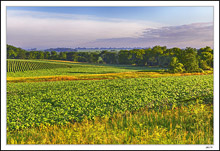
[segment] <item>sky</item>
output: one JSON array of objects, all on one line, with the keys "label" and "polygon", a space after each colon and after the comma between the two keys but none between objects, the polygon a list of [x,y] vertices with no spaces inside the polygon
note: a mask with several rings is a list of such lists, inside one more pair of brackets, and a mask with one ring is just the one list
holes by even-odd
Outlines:
[{"label": "sky", "polygon": [[181,48],[190,47],[199,48],[207,46],[213,47],[214,38],[213,37],[213,7],[11,7],[7,7],[7,44],[12,45],[26,49],[34,48],[43,49],[61,47],[69,48],[84,47],[152,47],[156,45],[171,47],[177,47]]}]

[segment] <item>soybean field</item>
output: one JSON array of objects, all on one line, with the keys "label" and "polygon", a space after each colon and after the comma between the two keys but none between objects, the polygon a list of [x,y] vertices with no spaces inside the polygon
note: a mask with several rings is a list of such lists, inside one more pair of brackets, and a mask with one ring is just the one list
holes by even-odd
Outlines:
[{"label": "soybean field", "polygon": [[[155,68],[151,69],[143,67],[108,65],[82,64],[68,62],[48,61],[44,60],[38,61],[20,60],[16,61],[8,60],[7,87],[7,143],[10,144],[213,144],[213,74],[200,74],[196,75],[186,74],[167,74],[164,69]],[[52,76],[54,71],[54,75],[53,81],[42,81],[36,80],[46,76]],[[58,78],[60,73],[56,71],[60,71],[61,76],[69,76],[68,82]],[[14,83],[9,79],[22,78]],[[29,82],[27,78],[34,78]],[[65,74],[65,72],[71,72],[71,74]],[[95,77],[103,77],[96,80]],[[117,74],[117,78],[113,77]]]}]

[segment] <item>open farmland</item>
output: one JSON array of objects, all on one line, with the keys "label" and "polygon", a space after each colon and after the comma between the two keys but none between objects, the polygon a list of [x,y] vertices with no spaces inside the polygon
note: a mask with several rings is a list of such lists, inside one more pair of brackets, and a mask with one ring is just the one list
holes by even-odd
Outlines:
[{"label": "open farmland", "polygon": [[[7,82],[36,82],[55,81],[78,80],[91,80],[110,79],[133,78],[137,78],[141,77],[143,78],[162,77],[175,76],[196,75],[204,75],[212,73],[212,71],[208,71],[201,73],[178,73],[172,74],[164,71],[167,69],[156,67],[134,66],[130,65],[118,65],[96,64],[80,63],[69,61],[59,61],[51,60],[53,61],[45,60],[28,60],[29,64],[38,64],[38,68],[35,70],[30,70],[13,72],[7,72]],[[28,61],[18,59],[16,62],[22,62],[20,63],[16,63],[12,68],[20,69],[18,65]],[[50,68],[45,69],[42,65],[47,64]],[[8,69],[10,71],[12,66],[10,65]]]},{"label": "open farmland", "polygon": [[10,129],[17,129],[27,127],[33,124],[40,125],[41,123],[46,124],[46,123],[53,124],[65,124],[70,121],[81,121],[85,115],[90,119],[92,119],[96,116],[110,116],[116,112],[134,111],[146,107],[148,108],[171,105],[174,103],[185,103],[192,99],[200,99],[207,103],[212,102],[213,97],[213,84],[211,75],[201,76],[174,77],[150,79],[150,78],[110,80],[92,81],[51,82],[37,83],[20,83],[12,84],[8,83],[7,93],[8,127]]},{"label": "open farmland", "polygon": [[43,124],[38,127],[35,127],[27,129],[8,132],[8,138],[7,143],[10,144],[213,144],[213,123],[213,105],[196,104],[194,105],[175,107],[171,109],[163,109],[159,112],[152,110],[148,110],[144,108],[136,112],[131,112],[127,111],[124,113],[117,113],[112,115],[112,117],[105,116],[104,118],[97,117],[92,120],[85,119],[81,122],[68,123],[62,126],[54,125],[48,125],[44,126]]},{"label": "open farmland", "polygon": [[[124,143],[129,144],[170,144],[174,143],[179,144],[212,144],[213,122],[212,110],[213,98],[213,75],[170,74],[159,68],[152,68],[130,66],[102,65],[69,62],[47,61],[40,60],[39,64],[45,63],[66,66],[61,68],[52,68],[45,69],[41,68],[34,70],[7,73],[7,126],[8,144],[49,144],[57,143],[66,144],[104,144],[120,144]],[[80,136],[69,139],[65,137],[63,141],[59,140],[68,132],[70,136],[72,135]],[[70,81],[63,81],[68,75]],[[47,136],[43,139],[40,139],[46,132]],[[47,80],[53,76],[52,81]],[[169,120],[171,115],[172,113],[173,119]],[[52,134],[48,131],[54,129]],[[177,133],[182,133],[177,138]],[[78,77],[82,81],[76,81]],[[200,129],[206,129],[206,133]],[[91,127],[86,131],[84,128]],[[48,79],[43,82],[43,78]],[[39,132],[39,136],[34,135]],[[187,115],[188,117],[182,118]],[[157,135],[161,133],[161,136]]]},{"label": "open farmland", "polygon": [[67,64],[52,63],[43,61],[29,60],[22,60],[12,59],[8,59],[7,62],[7,72],[22,72],[32,70],[47,69],[62,68],[66,68],[71,66]]},{"label": "open farmland", "polygon": [[[142,67],[127,65],[113,65],[97,64],[79,63],[70,61],[68,62],[55,61],[43,60],[31,60],[13,59],[9,59],[8,64],[7,70],[10,71],[16,70],[16,72],[9,72],[7,73],[7,77],[31,77],[52,76],[68,76],[98,74],[114,73],[129,72],[135,72],[140,71],[151,72],[157,71],[155,72],[163,71],[163,69],[162,68],[158,68],[152,67],[153,68],[146,67]],[[29,64],[34,64],[38,66],[38,68],[36,69],[40,69],[42,70],[31,70],[25,69],[28,67],[20,67],[20,64],[24,64],[22,63]],[[24,69],[26,70],[22,70],[22,68]],[[43,66],[46,65],[48,66]]]}]

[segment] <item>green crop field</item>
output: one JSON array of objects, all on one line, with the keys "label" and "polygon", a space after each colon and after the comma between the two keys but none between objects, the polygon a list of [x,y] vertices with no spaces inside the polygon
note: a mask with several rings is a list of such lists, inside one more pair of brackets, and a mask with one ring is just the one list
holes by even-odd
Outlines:
[{"label": "green crop field", "polygon": [[161,68],[138,67],[129,65],[113,65],[93,64],[82,63],[68,62],[63,62],[44,60],[30,60],[12,59],[8,59],[7,64],[7,68],[8,74],[7,72],[7,77],[28,77],[49,76],[70,75],[75,75],[96,74],[115,73],[126,72],[147,71],[163,71],[163,69]]},{"label": "green crop field", "polygon": [[[177,74],[169,74],[165,73],[165,69],[144,67],[90,64],[84,63],[64,62],[41,60],[38,61],[8,60],[7,85],[7,143],[10,144],[213,144],[213,74],[199,75],[182,74],[188,76],[180,76]],[[73,78],[69,81],[55,80],[43,82],[38,82],[36,79],[46,76],[92,76],[93,78],[100,75],[106,77],[106,79],[96,80],[81,78],[81,82]],[[17,83],[10,82],[10,78],[27,78],[29,77],[35,78],[36,81],[17,81]],[[154,78],[146,77],[142,74],[155,75],[159,74]],[[120,75],[117,79],[108,79],[115,74]],[[34,66],[31,71],[28,66]]]},{"label": "green crop field", "polygon": [[71,66],[66,64],[53,63],[41,61],[20,60],[12,59],[8,59],[7,62],[7,72],[20,72],[32,70],[47,69],[62,68],[66,68]]}]

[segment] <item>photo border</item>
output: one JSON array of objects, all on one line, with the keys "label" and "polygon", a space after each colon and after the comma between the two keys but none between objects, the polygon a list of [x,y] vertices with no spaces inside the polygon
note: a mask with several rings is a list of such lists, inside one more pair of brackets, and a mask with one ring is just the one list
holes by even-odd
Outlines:
[{"label": "photo border", "polygon": [[[1,148],[4,150],[66,150],[80,150],[84,149],[89,150],[98,150],[102,149],[109,150],[171,150],[202,150],[206,149],[211,150],[219,150],[219,2],[217,1],[1,1]],[[6,6],[92,6],[140,6],[214,6],[214,106],[214,141],[214,145],[153,145],[149,144],[143,145],[85,145],[6,145],[6,83],[6,23]]]}]

